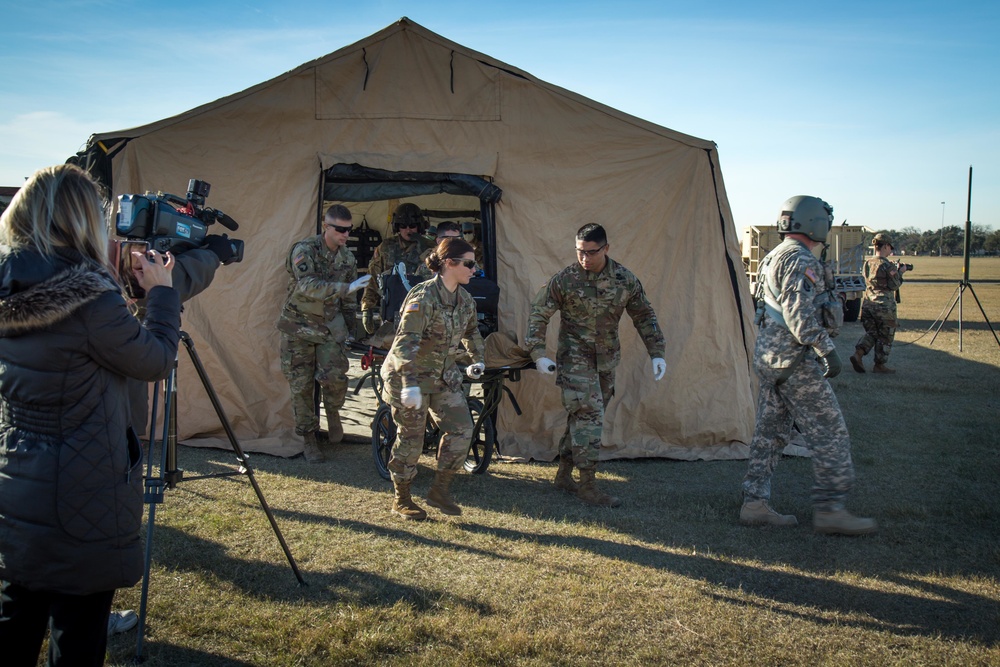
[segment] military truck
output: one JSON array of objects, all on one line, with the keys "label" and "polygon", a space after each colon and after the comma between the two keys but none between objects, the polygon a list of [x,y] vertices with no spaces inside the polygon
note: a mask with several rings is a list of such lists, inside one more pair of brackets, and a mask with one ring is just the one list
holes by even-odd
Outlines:
[{"label": "military truck", "polygon": [[[832,262],[836,289],[845,295],[844,315],[846,321],[856,321],[860,313],[861,301],[865,289],[865,285],[861,270],[875,231],[864,226],[847,225],[845,220],[844,224],[832,226],[827,239],[829,245],[826,260]],[[775,225],[767,226],[752,226],[743,231],[742,254],[744,267],[750,281],[751,293],[755,295],[757,278],[760,264],[769,251],[778,245],[782,240]],[[818,258],[824,247],[819,245],[814,251]]]}]

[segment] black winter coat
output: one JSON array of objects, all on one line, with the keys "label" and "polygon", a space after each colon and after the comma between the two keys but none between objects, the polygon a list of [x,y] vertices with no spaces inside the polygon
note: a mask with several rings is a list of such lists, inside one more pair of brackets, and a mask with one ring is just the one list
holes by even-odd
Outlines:
[{"label": "black winter coat", "polygon": [[142,575],[142,552],[139,533],[142,511],[141,448],[127,437],[129,414],[126,377],[152,381],[168,376],[177,352],[180,302],[176,290],[157,286],[149,292],[144,327],[128,308],[116,282],[109,274],[87,267],[77,252],[61,248],[55,256],[45,257],[31,251],[0,252],[0,578],[32,589],[84,595],[134,585]]}]

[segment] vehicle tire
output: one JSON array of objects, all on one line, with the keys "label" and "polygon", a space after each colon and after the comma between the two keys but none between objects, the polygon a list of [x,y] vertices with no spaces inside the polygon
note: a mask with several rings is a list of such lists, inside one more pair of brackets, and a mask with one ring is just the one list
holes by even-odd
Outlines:
[{"label": "vehicle tire", "polygon": [[861,307],[861,301],[860,297],[855,299],[849,300],[844,303],[844,322],[856,322],[859,318]]},{"label": "vehicle tire", "polygon": [[496,430],[491,418],[481,419],[483,408],[481,401],[475,398],[468,398],[468,404],[474,427],[474,432],[468,455],[464,464],[465,470],[476,475],[485,473],[491,461],[496,444]]},{"label": "vehicle tire", "polygon": [[388,464],[396,437],[396,426],[392,418],[390,405],[382,404],[377,410],[372,425],[372,451],[376,468],[380,476],[386,480],[391,480]]}]

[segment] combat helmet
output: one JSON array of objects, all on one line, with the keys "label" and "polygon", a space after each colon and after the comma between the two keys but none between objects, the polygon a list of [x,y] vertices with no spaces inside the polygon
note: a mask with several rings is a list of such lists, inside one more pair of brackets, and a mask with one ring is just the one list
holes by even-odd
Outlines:
[{"label": "combat helmet", "polygon": [[777,230],[779,234],[800,233],[817,242],[825,242],[833,222],[833,208],[823,200],[813,196],[799,195],[788,199],[784,203],[777,222]]},{"label": "combat helmet", "polygon": [[427,221],[418,205],[410,202],[406,202],[399,205],[395,210],[392,216],[392,226],[393,232],[398,233],[400,225],[402,222],[417,223],[418,233],[423,233],[427,227]]}]

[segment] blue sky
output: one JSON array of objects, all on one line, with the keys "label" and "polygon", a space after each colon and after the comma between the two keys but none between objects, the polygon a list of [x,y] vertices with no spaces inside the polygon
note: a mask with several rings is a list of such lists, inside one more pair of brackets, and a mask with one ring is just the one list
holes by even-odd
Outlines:
[{"label": "blue sky", "polygon": [[833,204],[837,220],[880,228],[936,230],[942,224],[965,225],[969,166],[974,167],[971,222],[1000,230],[1000,3],[963,1],[857,2],[691,2],[627,0],[616,2],[417,2],[328,0],[303,2],[214,1],[128,2],[124,0],[0,1],[5,26],[0,41],[0,185],[17,185],[37,167],[62,162],[82,147],[90,134],[146,124],[244,89],[363,38],[404,16],[447,38],[500,59],[539,78],[669,128],[716,142],[737,228],[773,222],[785,197],[811,193]]}]

